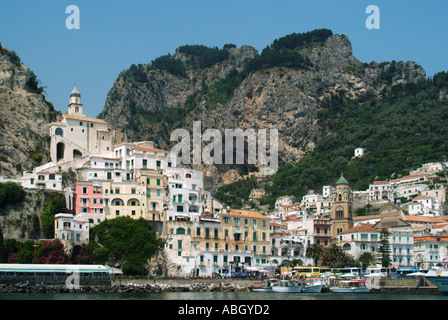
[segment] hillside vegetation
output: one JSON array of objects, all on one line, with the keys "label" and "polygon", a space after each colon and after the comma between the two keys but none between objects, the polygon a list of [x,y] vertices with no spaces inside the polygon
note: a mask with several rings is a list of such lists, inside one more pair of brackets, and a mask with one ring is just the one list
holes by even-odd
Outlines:
[{"label": "hillside vegetation", "polygon": [[[267,195],[261,202],[272,207],[277,197],[287,195],[295,196],[298,200],[311,189],[320,192],[323,185],[333,185],[342,172],[354,190],[366,190],[374,180],[386,180],[400,177],[428,162],[443,160],[448,152],[448,99],[442,95],[448,87],[448,73],[440,72],[431,79],[395,86],[382,98],[373,97],[364,101],[346,101],[342,92],[325,101],[318,113],[319,123],[331,133],[321,138],[312,152],[306,155],[295,165],[288,165],[280,169],[265,186]],[[226,203],[236,204],[230,200],[241,193],[241,189],[245,191],[247,184],[235,183],[221,187],[214,196]],[[365,148],[365,153],[363,157],[354,158],[354,150],[359,147]],[[389,74],[384,74],[384,79],[388,78]],[[251,186],[255,186],[252,179]]]}]

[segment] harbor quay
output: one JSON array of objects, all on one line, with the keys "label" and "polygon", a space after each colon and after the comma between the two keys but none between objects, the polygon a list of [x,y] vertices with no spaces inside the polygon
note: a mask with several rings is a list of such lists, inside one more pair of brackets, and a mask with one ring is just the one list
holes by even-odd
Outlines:
[{"label": "harbor quay", "polygon": [[[85,293],[152,293],[175,292],[251,292],[253,288],[261,287],[263,284],[263,280],[251,279],[235,279],[231,278],[225,279],[186,279],[113,279],[109,285],[82,285],[76,288],[69,288],[61,284],[57,285],[52,285],[39,283],[33,284],[27,283],[5,284],[0,284],[0,293],[76,293],[80,292]],[[424,278],[412,278],[410,279],[381,279],[378,286],[376,286],[370,290],[370,294],[411,294],[442,295],[442,292],[428,280]],[[323,289],[322,294],[330,291],[327,289]]]}]

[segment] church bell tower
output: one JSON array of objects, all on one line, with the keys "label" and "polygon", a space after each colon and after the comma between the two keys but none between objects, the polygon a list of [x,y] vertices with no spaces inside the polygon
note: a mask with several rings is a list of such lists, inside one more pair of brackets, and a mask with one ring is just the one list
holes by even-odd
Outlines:
[{"label": "church bell tower", "polygon": [[349,229],[353,227],[353,195],[348,182],[344,177],[342,173],[341,176],[337,182],[333,192],[331,220],[332,222],[332,234],[333,238],[336,238],[338,234]]},{"label": "church bell tower", "polygon": [[71,93],[70,94],[68,109],[68,114],[71,115],[80,116],[84,116],[82,110],[83,105],[81,103],[81,96],[78,90],[75,86]]}]

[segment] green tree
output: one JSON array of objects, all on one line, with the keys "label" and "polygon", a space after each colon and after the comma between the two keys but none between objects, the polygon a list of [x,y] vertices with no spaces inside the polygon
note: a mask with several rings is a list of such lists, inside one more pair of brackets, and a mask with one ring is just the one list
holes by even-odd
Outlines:
[{"label": "green tree", "polygon": [[292,268],[298,265],[299,261],[300,260],[294,259],[293,258],[290,262],[290,267]]},{"label": "green tree", "polygon": [[16,183],[12,182],[6,182],[4,183],[0,183],[0,207],[5,207],[8,205],[13,205],[19,203],[21,203],[25,198],[26,194],[22,186]]},{"label": "green tree", "polygon": [[34,263],[35,251],[35,246],[34,248],[35,243],[32,239],[24,242],[16,242],[9,248],[11,249],[10,253],[8,257],[8,263],[20,263],[29,264]]},{"label": "green tree", "polygon": [[0,228],[0,263],[3,263],[7,262],[7,251],[4,243],[3,234],[2,230]]},{"label": "green tree", "polygon": [[391,259],[390,255],[391,251],[390,249],[389,240],[390,232],[385,228],[384,227],[381,231],[380,235],[381,239],[380,241],[381,245],[378,251],[381,253],[381,261],[382,267],[386,268],[390,266],[391,264]]},{"label": "green tree", "polygon": [[306,252],[306,254],[305,254],[307,258],[312,258],[314,262],[314,266],[318,266],[319,260],[320,259],[323,257],[325,251],[323,246],[319,244],[315,243],[307,247]]},{"label": "green tree", "polygon": [[344,267],[347,263],[348,258],[345,252],[343,252],[342,248],[335,244],[330,245],[332,246],[326,247],[325,247],[323,255],[323,264],[334,268],[337,267]]},{"label": "green tree", "polygon": [[377,259],[375,254],[371,252],[363,252],[358,258],[359,263],[361,264],[362,268],[365,268],[376,263]]},{"label": "green tree", "polygon": [[[146,273],[145,266],[151,257],[162,244],[147,221],[142,218],[136,220],[129,217],[120,217],[110,220],[106,220],[97,225],[92,228],[92,233],[97,239],[98,243],[108,250],[101,249],[101,255],[103,259],[105,258],[112,263],[121,265],[124,273],[129,274],[142,274]],[[107,258],[103,255],[107,253]]]},{"label": "green tree", "polygon": [[44,234],[45,238],[54,238],[54,227],[55,215],[58,213],[62,213],[66,211],[66,203],[64,195],[57,193],[46,192],[44,195],[45,197],[41,216],[42,230]]}]

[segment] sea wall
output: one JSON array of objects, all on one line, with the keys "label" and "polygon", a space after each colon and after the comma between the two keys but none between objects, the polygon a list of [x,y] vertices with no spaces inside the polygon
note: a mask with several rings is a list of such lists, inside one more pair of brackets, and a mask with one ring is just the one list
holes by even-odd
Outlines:
[{"label": "sea wall", "polygon": [[122,284],[114,284],[110,286],[82,286],[70,288],[64,285],[51,285],[39,284],[33,285],[25,283],[12,285],[0,284],[0,293],[76,293],[80,292],[89,293],[150,293],[173,292],[249,292],[251,291],[249,287],[239,285],[231,282],[212,283],[194,282],[196,283],[182,284],[173,283],[169,284],[160,283],[146,284],[135,284],[129,283],[124,285]]}]

